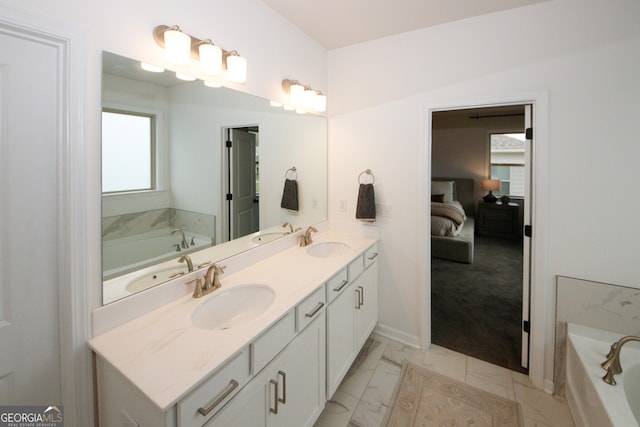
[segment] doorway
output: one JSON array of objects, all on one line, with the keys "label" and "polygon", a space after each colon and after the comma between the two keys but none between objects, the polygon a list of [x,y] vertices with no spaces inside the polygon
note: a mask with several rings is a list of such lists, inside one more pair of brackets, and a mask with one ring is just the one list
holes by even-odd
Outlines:
[{"label": "doorway", "polygon": [[259,231],[260,224],[259,205],[259,129],[258,125],[239,127],[224,128],[226,153],[224,157],[226,176],[225,213],[223,227],[225,239],[228,241]]},{"label": "doorway", "polygon": [[[531,141],[526,138],[525,129],[531,127],[532,105],[519,104],[436,111],[431,112],[432,158],[431,163],[432,179],[454,178],[470,179],[474,182],[473,203],[464,226],[472,228],[459,236],[471,242],[473,257],[467,262],[440,256],[431,258],[431,342],[513,370],[527,373],[529,345],[528,327],[529,313],[529,288],[530,238],[524,235],[524,225],[529,223],[531,208]],[[483,200],[488,191],[482,190],[484,179],[500,183],[492,191],[497,197],[508,196],[501,201]]]}]

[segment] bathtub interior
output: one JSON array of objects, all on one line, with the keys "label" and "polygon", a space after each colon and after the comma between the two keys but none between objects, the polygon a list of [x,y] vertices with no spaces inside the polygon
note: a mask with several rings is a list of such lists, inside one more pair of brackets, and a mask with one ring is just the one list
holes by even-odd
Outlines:
[{"label": "bathtub interior", "polygon": [[617,386],[612,386],[601,380],[605,373],[600,364],[604,361],[612,343],[620,339],[623,335],[569,323],[568,328],[567,353],[566,363],[567,381],[566,393],[568,402],[577,425],[599,427],[638,427],[638,414],[640,410],[640,380],[640,346],[635,343],[627,343],[621,353],[622,374],[616,376]]}]

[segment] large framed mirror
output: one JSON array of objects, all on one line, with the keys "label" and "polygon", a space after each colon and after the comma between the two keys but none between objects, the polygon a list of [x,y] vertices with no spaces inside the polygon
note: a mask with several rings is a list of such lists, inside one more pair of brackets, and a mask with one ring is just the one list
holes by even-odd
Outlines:
[{"label": "large framed mirror", "polygon": [[[102,99],[103,139],[102,249],[103,253],[103,305],[162,283],[188,272],[280,238],[297,229],[325,220],[327,215],[327,118],[309,114],[299,114],[271,106],[269,101],[224,87],[214,88],[205,86],[202,81],[182,81],[172,71],[150,72],[142,69],[139,61],[103,51]],[[298,203],[291,205],[290,196]]]}]

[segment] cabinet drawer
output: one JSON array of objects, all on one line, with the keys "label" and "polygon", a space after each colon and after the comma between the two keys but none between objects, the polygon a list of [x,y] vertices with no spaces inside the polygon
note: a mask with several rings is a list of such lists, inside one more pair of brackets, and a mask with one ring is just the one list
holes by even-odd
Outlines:
[{"label": "cabinet drawer", "polygon": [[348,279],[347,268],[344,268],[329,280],[326,285],[327,300],[329,304],[342,292],[345,290],[349,282],[348,283]]},{"label": "cabinet drawer", "polygon": [[361,255],[354,259],[348,266],[348,276],[349,282],[353,282],[362,272],[364,269],[363,256]]},{"label": "cabinet drawer", "polygon": [[242,352],[237,355],[230,361],[185,398],[180,401],[177,406],[178,427],[189,427],[202,426],[204,422],[216,413],[230,398],[236,394],[249,379],[249,352],[247,347]]},{"label": "cabinet drawer", "polygon": [[296,324],[298,333],[302,330],[322,312],[325,306],[325,287],[321,286],[301,303],[296,308]]},{"label": "cabinet drawer", "polygon": [[378,247],[376,243],[375,245],[365,251],[364,256],[364,267],[366,268],[374,262],[375,262],[378,256]]},{"label": "cabinet drawer", "polygon": [[281,351],[294,337],[296,333],[295,328],[295,320],[294,311],[290,310],[286,315],[259,337],[251,344],[251,372],[255,375]]}]

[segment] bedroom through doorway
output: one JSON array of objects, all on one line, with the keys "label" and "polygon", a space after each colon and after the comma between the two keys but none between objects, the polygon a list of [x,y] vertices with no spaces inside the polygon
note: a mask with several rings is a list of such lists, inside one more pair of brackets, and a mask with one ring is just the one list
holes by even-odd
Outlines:
[{"label": "bedroom through doorway", "polygon": [[[528,338],[530,238],[524,235],[525,224],[529,224],[531,208],[530,186],[531,178],[531,134],[525,130],[531,126],[532,105],[520,104],[432,112],[431,169],[432,173],[431,300],[431,343],[522,373],[528,373]],[[448,204],[452,201],[461,207],[467,219],[459,225]],[[450,186],[452,194],[443,196]]]}]

